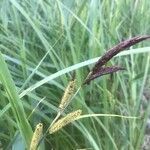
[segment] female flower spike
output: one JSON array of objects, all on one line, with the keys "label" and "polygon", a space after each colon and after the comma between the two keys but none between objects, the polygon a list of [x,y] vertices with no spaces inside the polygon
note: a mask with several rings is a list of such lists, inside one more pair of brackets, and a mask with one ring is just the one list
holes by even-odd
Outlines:
[{"label": "female flower spike", "polygon": [[120,52],[127,48],[128,48],[133,45],[142,41],[150,38],[150,35],[142,35],[144,36],[140,36],[134,37],[130,39],[124,41],[115,46],[107,51],[97,62],[93,68],[88,75],[84,82],[84,84],[88,84],[88,83],[96,78],[98,78],[100,76],[108,74],[119,71],[120,70],[124,70],[124,68],[115,66],[108,67],[104,67],[105,64],[116,55]]}]

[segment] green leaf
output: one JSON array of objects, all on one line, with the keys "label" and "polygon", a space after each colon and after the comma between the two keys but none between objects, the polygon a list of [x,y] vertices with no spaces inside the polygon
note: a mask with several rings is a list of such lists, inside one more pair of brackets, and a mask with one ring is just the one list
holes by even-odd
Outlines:
[{"label": "green leaf", "polygon": [[11,105],[11,108],[13,112],[13,116],[14,116],[18,125],[18,127],[23,139],[26,144],[27,148],[30,143],[32,135],[32,130],[30,125],[27,119],[23,106],[18,94],[13,80],[6,64],[0,51],[0,81],[1,81],[8,96],[9,101]]}]

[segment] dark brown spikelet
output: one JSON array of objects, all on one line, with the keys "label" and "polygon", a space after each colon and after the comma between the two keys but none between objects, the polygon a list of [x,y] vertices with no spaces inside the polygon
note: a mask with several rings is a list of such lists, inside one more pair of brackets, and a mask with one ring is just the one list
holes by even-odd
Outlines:
[{"label": "dark brown spikelet", "polygon": [[95,79],[99,77],[104,75],[113,73],[121,70],[125,70],[125,68],[117,66],[113,66],[109,67],[102,67],[98,70],[97,71],[96,73],[92,74],[92,71],[90,75],[86,80],[86,83],[89,83],[90,81]]},{"label": "dark brown spikelet", "polygon": [[121,70],[123,70],[123,68],[121,67],[103,67],[103,65],[104,65],[111,59],[120,52],[127,48],[128,48],[133,45],[142,41],[150,38],[150,35],[142,35],[144,36],[140,36],[134,37],[130,39],[124,41],[115,46],[107,51],[97,62],[89,74],[84,82],[84,84],[86,84],[90,82],[92,80],[100,76],[111,73]]},{"label": "dark brown spikelet", "polygon": [[150,38],[150,36],[144,35],[146,36],[140,36],[134,37],[130,39],[124,41],[115,46],[107,51],[97,62],[92,70],[94,72],[100,67],[101,67],[106,63],[113,57],[119,53],[120,52],[127,48],[128,48],[133,45],[135,45],[135,44],[147,39]]}]

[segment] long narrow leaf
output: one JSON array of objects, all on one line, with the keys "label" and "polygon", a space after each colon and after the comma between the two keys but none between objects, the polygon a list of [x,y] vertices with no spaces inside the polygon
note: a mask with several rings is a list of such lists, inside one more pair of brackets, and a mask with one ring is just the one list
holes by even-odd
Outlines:
[{"label": "long narrow leaf", "polygon": [[1,51],[0,54],[0,79],[7,93],[9,101],[10,101],[12,112],[13,110],[13,114],[17,122],[19,130],[25,142],[27,147],[30,143],[32,135],[32,131],[31,127],[28,122],[23,106],[18,94],[13,80],[12,79],[11,75],[5,62],[2,56]]}]

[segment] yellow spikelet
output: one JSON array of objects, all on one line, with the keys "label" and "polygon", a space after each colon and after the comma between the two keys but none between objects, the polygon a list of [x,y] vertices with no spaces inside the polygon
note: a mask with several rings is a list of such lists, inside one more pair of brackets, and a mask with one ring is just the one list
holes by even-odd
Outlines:
[{"label": "yellow spikelet", "polygon": [[43,125],[44,124],[41,123],[37,124],[37,125],[33,134],[33,135],[30,146],[30,150],[36,150],[38,145],[38,141],[39,142],[42,135],[43,129]]},{"label": "yellow spikelet", "polygon": [[72,96],[74,92],[76,81],[77,80],[73,80],[71,81],[70,81],[66,89],[65,90],[64,94],[61,100],[61,102],[59,106],[59,109],[62,110],[65,108]]},{"label": "yellow spikelet", "polygon": [[55,123],[54,123],[50,129],[49,130],[50,135],[51,134],[59,130],[63,127],[72,122],[78,119],[79,115],[80,116],[82,112],[82,110],[77,110],[68,114],[64,117],[60,119]]}]

